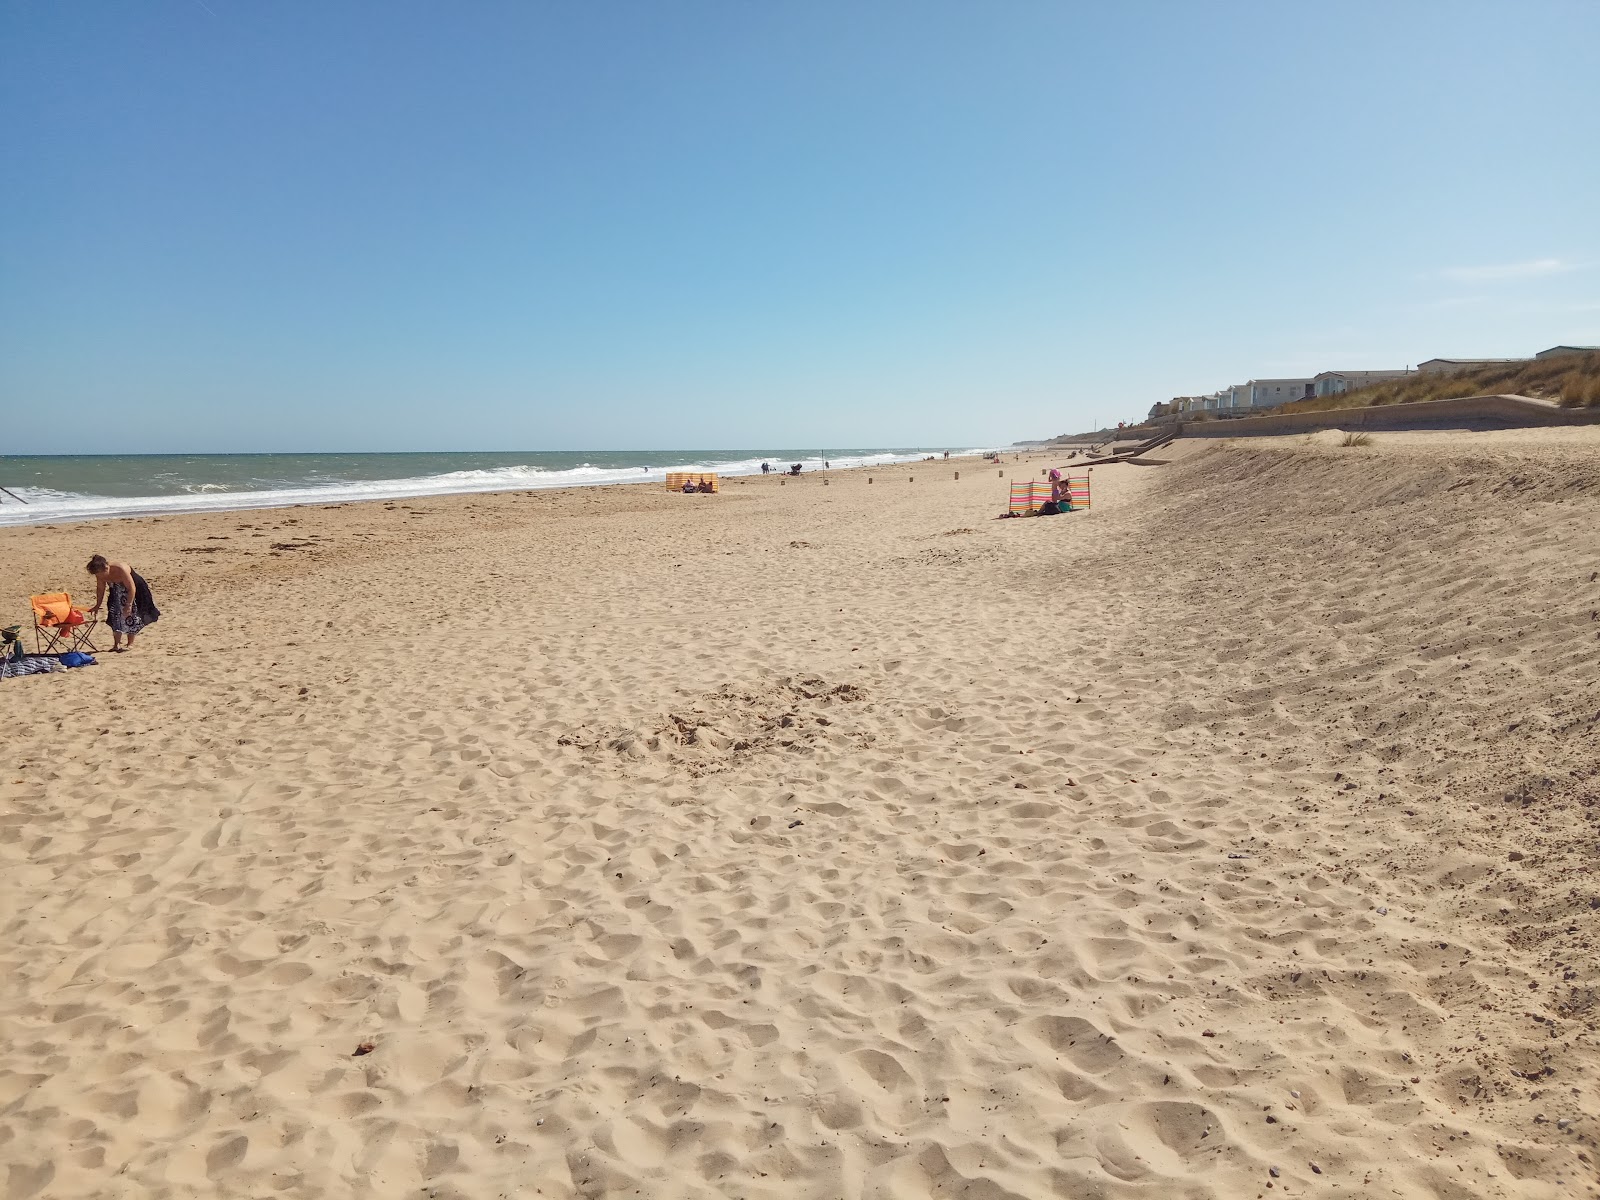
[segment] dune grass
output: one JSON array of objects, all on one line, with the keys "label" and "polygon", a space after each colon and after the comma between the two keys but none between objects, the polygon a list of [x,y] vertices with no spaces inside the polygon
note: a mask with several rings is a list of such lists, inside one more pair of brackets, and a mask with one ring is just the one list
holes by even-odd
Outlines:
[{"label": "dune grass", "polygon": [[1510,394],[1553,400],[1565,407],[1600,407],[1600,351],[1545,359],[1495,365],[1453,373],[1417,373],[1334,396],[1317,397],[1285,404],[1275,411],[1283,413],[1320,411],[1485,395]]}]

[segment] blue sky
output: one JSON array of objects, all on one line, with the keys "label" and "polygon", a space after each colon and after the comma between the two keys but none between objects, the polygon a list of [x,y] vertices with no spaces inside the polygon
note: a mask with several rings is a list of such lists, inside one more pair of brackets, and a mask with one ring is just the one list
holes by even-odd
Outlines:
[{"label": "blue sky", "polygon": [[1433,356],[1519,356],[1558,342],[1600,344],[1600,4],[964,3],[245,3],[235,0],[46,4],[0,0],[0,403],[12,452],[743,447],[783,445],[994,444],[1142,414],[1154,401],[1263,376],[1402,366]]}]

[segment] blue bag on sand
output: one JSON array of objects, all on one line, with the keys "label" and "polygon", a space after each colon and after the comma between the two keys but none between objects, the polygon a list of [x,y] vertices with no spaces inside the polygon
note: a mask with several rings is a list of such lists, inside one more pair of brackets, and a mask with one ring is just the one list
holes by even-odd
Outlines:
[{"label": "blue bag on sand", "polygon": [[60,661],[65,666],[69,668],[91,665],[96,665],[96,660],[90,655],[75,650],[61,655]]}]

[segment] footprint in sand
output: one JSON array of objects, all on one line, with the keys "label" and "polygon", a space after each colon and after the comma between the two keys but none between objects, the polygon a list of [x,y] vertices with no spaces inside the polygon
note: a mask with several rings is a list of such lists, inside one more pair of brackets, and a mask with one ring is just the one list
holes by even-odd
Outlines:
[{"label": "footprint in sand", "polygon": [[1226,1132],[1215,1112],[1201,1105],[1178,1101],[1155,1101],[1104,1106],[1096,1111],[1100,1130],[1094,1139],[1094,1151],[1107,1173],[1129,1182],[1149,1176],[1186,1177],[1194,1173],[1193,1159],[1202,1154],[1212,1154],[1227,1141]]},{"label": "footprint in sand", "polygon": [[1025,1024],[1028,1034],[1046,1046],[1055,1056],[1068,1060],[1080,1069],[1092,1074],[1102,1074],[1122,1062],[1127,1057],[1110,1035],[1105,1034],[1084,1018],[1060,1015],[1050,1015],[1030,1019]]}]

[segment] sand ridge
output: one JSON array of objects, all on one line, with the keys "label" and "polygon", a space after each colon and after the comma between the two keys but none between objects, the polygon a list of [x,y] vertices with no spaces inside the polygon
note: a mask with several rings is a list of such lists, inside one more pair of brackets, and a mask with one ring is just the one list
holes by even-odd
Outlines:
[{"label": "sand ridge", "polygon": [[[19,765],[5,776],[0,862],[0,1154],[10,1195],[605,1196],[1569,1196],[1595,1193],[1594,843],[1600,486],[1588,430],[1516,435],[1381,435],[1360,449],[1319,438],[1167,449],[1167,468],[1101,467],[1092,513],[998,523],[1007,481],[969,461],[735,484],[715,498],[622,487],[4,530],[6,595],[74,578],[88,547],[127,553],[150,577],[168,614],[139,651],[90,671],[0,686]],[[62,711],[90,730],[65,743]]]}]

